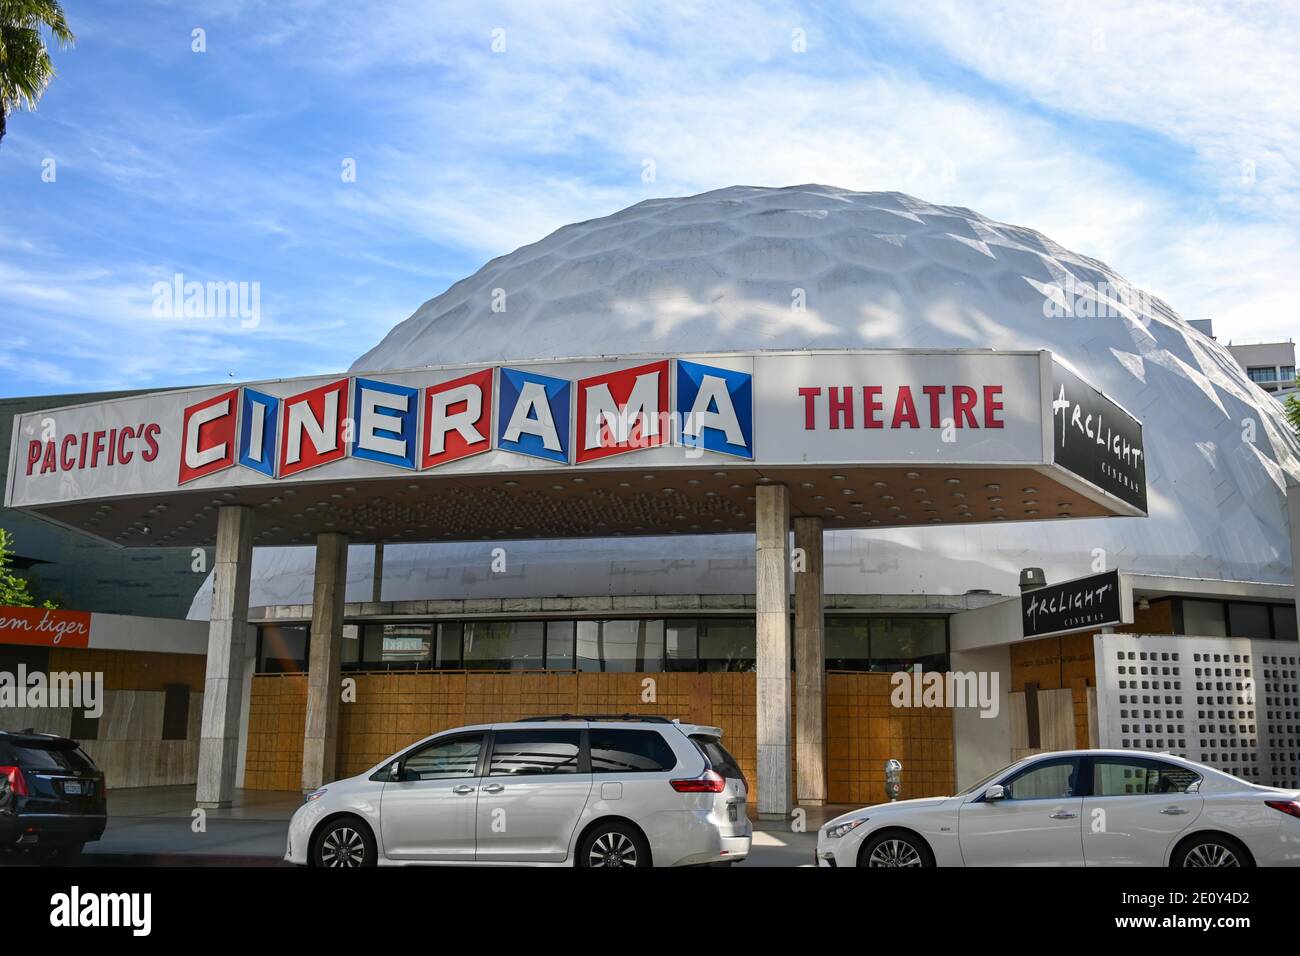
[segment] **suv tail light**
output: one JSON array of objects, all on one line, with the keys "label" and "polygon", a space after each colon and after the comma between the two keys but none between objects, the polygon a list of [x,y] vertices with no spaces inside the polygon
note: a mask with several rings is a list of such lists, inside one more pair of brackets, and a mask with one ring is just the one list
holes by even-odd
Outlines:
[{"label": "suv tail light", "polygon": [[29,793],[24,775],[20,767],[14,766],[0,766],[0,775],[7,778],[10,789],[18,796],[27,797]]},{"label": "suv tail light", "polygon": [[685,793],[720,793],[725,790],[726,782],[724,778],[714,770],[708,769],[699,777],[673,780],[669,782],[675,791]]},{"label": "suv tail light", "polygon": [[1300,801],[1292,800],[1267,800],[1265,805],[1294,817],[1300,818]]}]

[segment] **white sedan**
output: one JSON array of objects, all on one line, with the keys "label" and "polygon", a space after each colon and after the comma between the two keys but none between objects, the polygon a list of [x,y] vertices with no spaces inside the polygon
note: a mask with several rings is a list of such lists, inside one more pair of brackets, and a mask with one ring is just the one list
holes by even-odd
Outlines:
[{"label": "white sedan", "polygon": [[1080,750],[1033,755],[1002,769],[953,796],[906,800],[873,806],[841,815],[819,829],[816,856],[818,866],[1113,866],[1234,867],[1294,865],[1300,862],[1300,792],[1253,785],[1219,770],[1172,755],[1133,751]]}]

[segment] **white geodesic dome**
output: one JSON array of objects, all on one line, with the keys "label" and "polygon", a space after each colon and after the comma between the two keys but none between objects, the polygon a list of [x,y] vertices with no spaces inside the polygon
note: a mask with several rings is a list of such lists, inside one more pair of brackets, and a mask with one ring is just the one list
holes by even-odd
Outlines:
[{"label": "white geodesic dome", "polygon": [[[1096,547],[1121,569],[1182,577],[1291,583],[1291,560],[1284,488],[1300,474],[1300,452],[1275,400],[1251,383],[1223,348],[1097,261],[1067,250],[1031,229],[1001,224],[961,207],[938,206],[898,193],[862,193],[809,184],[785,188],[732,187],[690,197],[647,200],[609,216],[568,226],[496,260],[426,303],[354,364],[355,371],[554,357],[800,348],[938,348],[1049,349],[1144,421],[1150,517],[827,533],[827,593],[960,593],[976,587],[1014,594],[1020,568],[1040,565],[1051,580],[1088,573]],[[488,574],[488,543],[389,546],[385,556],[384,599],[663,593],[744,593],[753,589],[752,538],[739,535],[512,543],[510,575]],[[253,605],[310,601],[311,549],[265,549],[255,555]],[[348,600],[369,598],[369,549],[353,548]],[[197,596],[192,616],[206,616],[207,587]]]}]

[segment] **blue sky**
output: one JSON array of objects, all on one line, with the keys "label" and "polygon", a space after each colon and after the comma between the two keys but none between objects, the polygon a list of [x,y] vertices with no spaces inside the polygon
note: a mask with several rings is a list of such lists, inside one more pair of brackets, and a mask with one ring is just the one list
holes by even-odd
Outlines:
[{"label": "blue sky", "polygon": [[[36,113],[14,115],[0,150],[0,392],[16,395],[255,379],[342,370],[421,304],[479,266],[568,222],[605,215],[645,198],[693,193],[727,185],[820,182],[856,189],[895,189],[1039,229],[1074,250],[1100,258],[1189,318],[1212,317],[1222,339],[1294,334],[1300,279],[1300,13],[1271,4],[938,2],[826,4],[762,3],[328,3],[323,0],[213,0],[201,3],[64,0],[78,45],[55,55],[59,74]],[[155,283],[185,281],[258,283],[259,319],[156,314]],[[193,30],[203,29],[206,52],[194,52]],[[346,161],[355,161],[355,183],[342,179]]]}]

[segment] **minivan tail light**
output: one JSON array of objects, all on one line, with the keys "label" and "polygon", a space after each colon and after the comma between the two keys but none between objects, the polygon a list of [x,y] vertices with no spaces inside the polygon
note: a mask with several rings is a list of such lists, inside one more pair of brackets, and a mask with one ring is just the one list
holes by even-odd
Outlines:
[{"label": "minivan tail light", "polygon": [[725,790],[726,782],[724,778],[714,770],[708,769],[703,775],[693,778],[680,779],[669,781],[675,791],[685,793],[720,793]]},{"label": "minivan tail light", "polygon": [[14,766],[0,766],[0,776],[7,777],[10,789],[18,796],[27,797],[29,793],[24,775],[20,767]]},{"label": "minivan tail light", "polygon": [[1270,800],[1265,801],[1266,805],[1294,817],[1300,818],[1300,801],[1292,800]]}]

